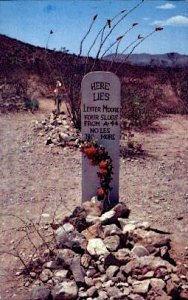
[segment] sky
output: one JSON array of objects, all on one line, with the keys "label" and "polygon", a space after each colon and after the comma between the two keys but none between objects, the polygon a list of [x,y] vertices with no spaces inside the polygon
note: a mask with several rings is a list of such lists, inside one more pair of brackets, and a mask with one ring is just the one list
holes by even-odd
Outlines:
[{"label": "sky", "polygon": [[[80,42],[86,33],[96,13],[97,17],[91,29],[91,32],[83,42],[82,55],[87,55],[88,51],[100,29],[106,24],[107,19],[111,19],[120,12],[125,9],[128,11],[142,0],[53,0],[49,1],[45,0],[5,1],[0,0],[0,33],[34,45],[59,50],[65,47],[71,53],[79,54]],[[157,27],[163,27],[164,30],[158,31],[135,48],[134,53],[139,53],[162,54],[172,52],[176,52],[182,54],[188,54],[188,0],[171,0],[167,1],[163,0],[145,0],[142,4],[125,18],[119,24],[112,32],[103,46],[101,53],[102,54],[109,48],[108,54],[115,52],[117,43],[111,48],[112,44],[131,27],[133,28],[122,39],[118,49],[121,54],[131,43],[137,40],[139,34],[144,38]],[[91,56],[95,56],[99,46],[96,42],[90,53]],[[104,33],[107,34],[111,28],[107,27]],[[134,45],[125,51],[129,53]],[[138,23],[138,25],[132,27],[132,23]],[[118,18],[111,23],[113,25]],[[119,17],[123,16],[120,13]],[[49,33],[52,29],[52,34]]]}]

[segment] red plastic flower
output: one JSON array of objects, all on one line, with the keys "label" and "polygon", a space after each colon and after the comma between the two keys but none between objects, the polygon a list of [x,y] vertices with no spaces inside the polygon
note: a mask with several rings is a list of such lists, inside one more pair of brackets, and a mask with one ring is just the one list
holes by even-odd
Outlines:
[{"label": "red plastic flower", "polygon": [[103,176],[107,174],[108,172],[106,169],[102,168],[99,169],[99,174],[103,175]]},{"label": "red plastic flower", "polygon": [[95,153],[96,155],[97,150],[96,147],[92,146],[90,147],[84,147],[83,149],[84,155],[85,153],[88,158],[92,158]]},{"label": "red plastic flower", "polygon": [[97,189],[97,193],[100,197],[104,197],[105,196],[105,192],[104,188],[101,187]]},{"label": "red plastic flower", "polygon": [[108,162],[104,160],[103,160],[99,163],[99,167],[104,169],[107,168],[108,164]]}]

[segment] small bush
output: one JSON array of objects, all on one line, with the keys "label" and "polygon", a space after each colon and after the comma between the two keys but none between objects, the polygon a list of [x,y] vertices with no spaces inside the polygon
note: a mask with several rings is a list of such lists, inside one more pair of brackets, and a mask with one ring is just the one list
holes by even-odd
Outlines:
[{"label": "small bush", "polygon": [[39,103],[37,99],[35,99],[25,98],[24,101],[24,105],[26,109],[35,110],[39,109]]},{"label": "small bush", "polygon": [[[142,84],[137,84],[133,83],[135,84],[130,84],[126,86],[123,83],[122,88],[122,119],[128,119],[130,123],[131,127],[141,128],[146,127],[151,124],[155,121],[159,114],[158,106],[160,105],[158,103],[161,96],[156,89],[150,87],[150,86]],[[122,127],[126,130],[126,125]]]},{"label": "small bush", "polygon": [[153,107],[150,101],[146,101],[149,99],[145,99],[141,97],[138,95],[132,95],[131,99],[130,100],[130,104],[128,114],[128,116],[131,120],[134,126],[138,127],[142,127],[147,126],[153,122],[156,118],[156,109],[153,104]]}]

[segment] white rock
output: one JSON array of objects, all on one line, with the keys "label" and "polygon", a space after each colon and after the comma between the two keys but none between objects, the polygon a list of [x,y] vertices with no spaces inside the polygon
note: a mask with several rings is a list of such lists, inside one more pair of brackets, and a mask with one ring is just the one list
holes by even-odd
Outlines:
[{"label": "white rock", "polygon": [[156,290],[162,290],[164,288],[166,284],[165,283],[162,279],[158,278],[152,278],[150,281],[152,288]]},{"label": "white rock", "polygon": [[148,251],[144,246],[140,245],[135,245],[131,251],[132,253],[138,257],[149,256],[149,252]]},{"label": "white rock", "polygon": [[118,248],[120,244],[120,239],[118,235],[113,235],[115,236],[109,236],[104,239],[104,242],[106,246],[109,251],[116,251]]},{"label": "white rock", "polygon": [[139,281],[137,281],[133,282],[133,289],[134,293],[142,294],[146,294],[148,291],[150,283],[150,281],[148,278],[147,280]]},{"label": "white rock", "polygon": [[123,233],[130,232],[134,231],[136,227],[134,224],[128,224],[124,226],[123,229]]},{"label": "white rock", "polygon": [[65,230],[66,233],[69,233],[73,231],[74,230],[74,226],[70,223],[66,223],[61,227],[64,231]]},{"label": "white rock", "polygon": [[56,277],[60,279],[62,279],[66,278],[68,274],[68,270],[62,269],[63,270],[58,270],[54,273],[54,277]]},{"label": "white rock", "polygon": [[41,216],[44,218],[49,218],[50,216],[51,215],[47,213],[43,213]]},{"label": "white rock", "polygon": [[65,300],[70,300],[77,299],[78,292],[78,288],[75,282],[76,281],[66,280],[56,285],[52,291],[52,295],[54,300],[64,299]]},{"label": "white rock", "polygon": [[109,220],[113,217],[115,216],[115,211],[113,210],[111,210],[101,215],[100,220],[102,223]]},{"label": "white rock", "polygon": [[87,223],[92,224],[93,224],[100,221],[100,217],[91,215],[87,215],[86,220]]},{"label": "white rock", "polygon": [[102,239],[98,238],[93,238],[95,239],[90,239],[87,246],[87,251],[88,251],[90,255],[98,255],[96,256],[108,254],[109,252],[106,247]]},{"label": "white rock", "polygon": [[106,274],[108,277],[110,279],[116,275],[119,270],[119,267],[114,265],[112,265],[108,267],[106,271]]}]

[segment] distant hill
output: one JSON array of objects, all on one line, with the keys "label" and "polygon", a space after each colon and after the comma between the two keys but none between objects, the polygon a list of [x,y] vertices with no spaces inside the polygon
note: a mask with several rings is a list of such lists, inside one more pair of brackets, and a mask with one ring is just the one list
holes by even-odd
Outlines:
[{"label": "distant hill", "polygon": [[[15,106],[19,100],[20,104],[23,97],[36,98],[41,95],[46,97],[54,86],[56,80],[60,80],[64,83],[68,97],[72,107],[77,107],[79,115],[81,81],[84,75],[92,69],[97,70],[111,71],[117,74],[121,81],[122,93],[122,112],[125,117],[129,118],[133,115],[135,120],[138,113],[150,119],[150,111],[155,116],[157,111],[175,113],[188,113],[188,69],[186,64],[188,57],[174,53],[162,55],[157,55],[153,56],[145,54],[135,55],[130,56],[129,63],[124,63],[112,62],[114,56],[109,56],[104,60],[97,61],[93,69],[94,59],[90,58],[76,56],[76,55],[34,46],[0,34],[0,108]],[[124,60],[124,55],[118,57]]]},{"label": "distant hill", "polygon": [[118,62],[122,62],[127,61],[125,62],[132,64],[130,65],[140,66],[161,67],[165,68],[167,67],[174,68],[178,68],[187,67],[188,65],[188,55],[183,55],[176,53],[172,53],[153,55],[143,53],[145,54],[132,54],[127,60],[127,55],[123,54],[116,54],[118,55],[112,54],[108,55],[104,57],[105,60]]}]

